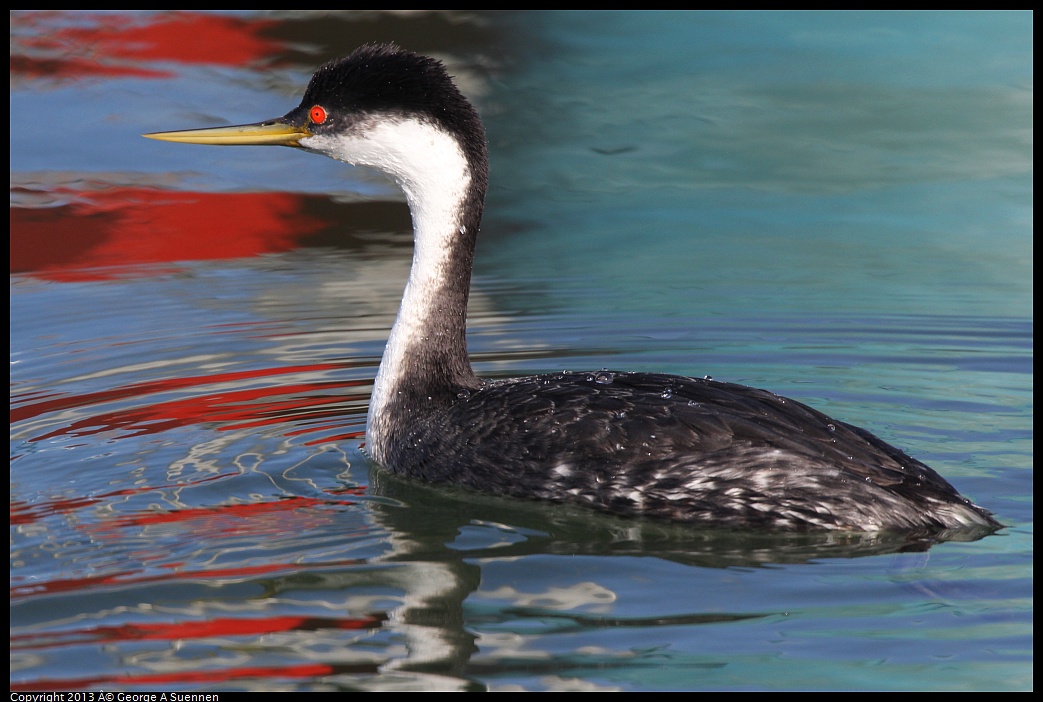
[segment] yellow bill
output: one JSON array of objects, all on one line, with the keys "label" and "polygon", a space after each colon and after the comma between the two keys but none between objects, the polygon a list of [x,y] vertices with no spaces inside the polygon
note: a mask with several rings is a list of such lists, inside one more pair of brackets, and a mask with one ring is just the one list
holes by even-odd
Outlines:
[{"label": "yellow bill", "polygon": [[152,133],[141,135],[147,138],[172,142],[217,145],[275,145],[298,146],[298,140],[311,134],[304,126],[299,127],[275,120],[261,123],[233,126]]}]

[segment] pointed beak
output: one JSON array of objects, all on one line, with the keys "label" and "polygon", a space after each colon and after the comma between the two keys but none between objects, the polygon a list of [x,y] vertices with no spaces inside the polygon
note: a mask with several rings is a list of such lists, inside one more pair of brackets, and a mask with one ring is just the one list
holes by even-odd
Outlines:
[{"label": "pointed beak", "polygon": [[173,142],[218,145],[271,145],[298,146],[299,139],[312,135],[304,126],[296,126],[278,119],[259,123],[234,126],[151,133],[142,135],[146,138]]}]

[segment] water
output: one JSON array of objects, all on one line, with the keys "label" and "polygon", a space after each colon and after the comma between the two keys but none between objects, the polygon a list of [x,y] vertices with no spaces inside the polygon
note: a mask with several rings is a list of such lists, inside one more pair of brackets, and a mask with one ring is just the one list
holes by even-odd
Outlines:
[{"label": "water", "polygon": [[[590,689],[1031,689],[1032,685],[1032,17],[1016,13],[800,13],[212,14],[36,13],[12,14],[11,159],[11,689]],[[380,176],[286,149],[223,149],[150,143],[139,133],[276,117],[293,106],[313,67],[368,40],[392,40],[445,59],[487,119],[494,172],[472,295],[470,346],[480,373],[502,375],[600,368],[679,372],[771,388],[877,433],[926,461],[1011,527],[979,541],[924,546],[878,536],[770,536],[700,531],[402,483],[372,469],[360,450],[370,386],[408,267],[411,241],[403,200]]]}]

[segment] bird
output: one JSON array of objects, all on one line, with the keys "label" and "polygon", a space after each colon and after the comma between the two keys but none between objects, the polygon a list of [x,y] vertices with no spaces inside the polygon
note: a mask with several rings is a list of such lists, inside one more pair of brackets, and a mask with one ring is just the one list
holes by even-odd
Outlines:
[{"label": "bird", "polygon": [[390,44],[367,44],[316,69],[298,106],[280,118],[245,125],[144,134],[148,138],[172,142],[221,145],[282,145],[327,156],[351,165],[375,167],[391,178],[405,194],[414,229],[413,259],[400,306],[375,377],[367,420],[365,451],[380,468],[397,476],[510,497],[578,504],[620,515],[716,527],[765,531],[848,530],[857,532],[975,530],[991,532],[1003,526],[987,510],[972,503],[934,470],[863,429],[832,418],[800,402],[767,391],[703,377],[607,370],[560,372],[509,379],[483,379],[474,373],[467,351],[466,318],[474,254],[490,174],[484,123],[440,61]]}]

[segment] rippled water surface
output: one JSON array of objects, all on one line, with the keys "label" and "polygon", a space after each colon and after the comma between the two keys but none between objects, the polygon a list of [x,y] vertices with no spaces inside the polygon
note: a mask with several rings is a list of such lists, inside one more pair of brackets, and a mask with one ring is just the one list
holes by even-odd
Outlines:
[{"label": "rippled water surface", "polygon": [[[11,687],[18,690],[325,690],[1032,689],[1032,15],[1014,13],[594,13],[174,13],[13,12],[11,20]],[[869,429],[923,459],[1010,527],[983,539],[932,544],[878,535],[774,536],[685,528],[403,483],[373,468],[361,450],[372,382],[409,266],[412,233],[402,197],[380,175],[288,149],[190,147],[143,140],[141,132],[261,120],[290,110],[315,66],[368,41],[389,41],[442,58],[480,109],[489,130],[493,177],[473,285],[469,345],[478,370],[492,376],[586,369],[657,370],[763,386]]]}]

